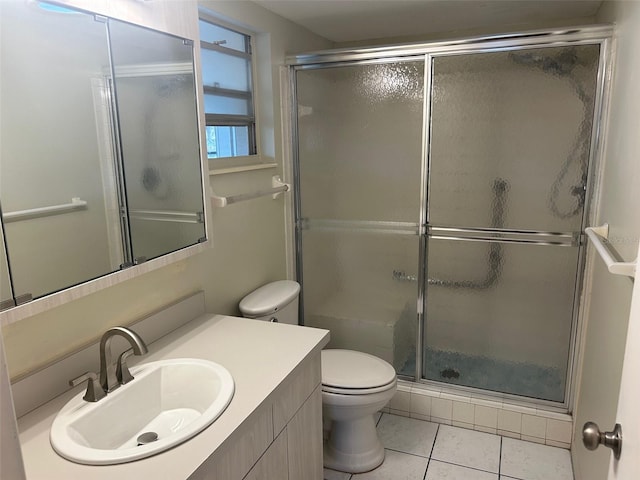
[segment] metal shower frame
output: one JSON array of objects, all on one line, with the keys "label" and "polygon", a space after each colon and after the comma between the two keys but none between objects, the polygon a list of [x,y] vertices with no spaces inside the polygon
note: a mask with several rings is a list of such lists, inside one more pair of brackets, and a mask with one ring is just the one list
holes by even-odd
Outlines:
[{"label": "metal shower frame", "polygon": [[[584,234],[580,235],[577,274],[564,402],[556,402],[427,380],[423,378],[423,351],[425,314],[424,310],[427,281],[427,233],[429,228],[427,207],[429,198],[430,144],[432,69],[433,59],[437,57],[481,53],[519,51],[537,48],[582,45],[600,45],[600,51],[592,127],[585,203],[582,220],[582,233],[595,213],[593,204],[601,174],[605,117],[612,61],[611,57],[613,29],[612,25],[592,25],[473,37],[442,41],[358,48],[347,48],[291,55],[285,59],[289,72],[290,117],[284,120],[289,122],[291,139],[290,152],[293,173],[295,238],[294,242],[297,279],[303,286],[300,181],[297,118],[296,72],[302,70],[406,61],[425,61],[421,168],[420,208],[418,223],[406,227],[408,231],[413,229],[419,236],[419,264],[417,301],[416,356],[415,376],[398,375],[400,379],[452,393],[485,397],[489,399],[504,399],[512,403],[543,408],[550,411],[571,412],[574,406],[576,377],[579,353],[578,340],[582,326],[580,321],[586,254]],[[300,304],[300,318],[304,319],[302,293]]]}]

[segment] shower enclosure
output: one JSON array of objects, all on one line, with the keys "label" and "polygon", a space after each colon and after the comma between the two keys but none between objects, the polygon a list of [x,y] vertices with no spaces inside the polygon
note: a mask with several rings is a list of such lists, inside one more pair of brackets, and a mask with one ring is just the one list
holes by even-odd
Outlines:
[{"label": "shower enclosure", "polygon": [[294,164],[296,187],[296,237],[298,277],[303,286],[301,309],[304,324],[331,330],[331,347],[366,351],[392,363],[401,377],[423,383],[445,383],[455,388],[556,406],[568,406],[584,252],[582,242],[593,176],[607,51],[607,29],[593,28],[560,33],[545,32],[460,41],[299,55],[290,59],[294,111]]}]

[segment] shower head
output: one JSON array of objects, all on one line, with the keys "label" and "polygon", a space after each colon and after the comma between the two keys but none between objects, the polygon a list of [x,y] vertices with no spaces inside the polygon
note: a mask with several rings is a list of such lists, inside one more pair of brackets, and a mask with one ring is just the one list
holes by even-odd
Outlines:
[{"label": "shower head", "polygon": [[566,48],[559,54],[552,56],[546,56],[530,52],[510,52],[508,57],[517,64],[535,66],[552,75],[567,76],[571,74],[573,70],[579,62],[575,48]]}]

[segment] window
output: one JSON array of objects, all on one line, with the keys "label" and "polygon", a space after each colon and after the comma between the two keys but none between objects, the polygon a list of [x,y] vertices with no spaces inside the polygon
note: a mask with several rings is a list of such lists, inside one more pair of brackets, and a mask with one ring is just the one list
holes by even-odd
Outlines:
[{"label": "window", "polygon": [[225,28],[206,19],[200,18],[200,32],[206,125],[206,142],[208,158],[217,158],[256,155],[255,120],[252,87],[252,68],[251,37],[242,33]]}]

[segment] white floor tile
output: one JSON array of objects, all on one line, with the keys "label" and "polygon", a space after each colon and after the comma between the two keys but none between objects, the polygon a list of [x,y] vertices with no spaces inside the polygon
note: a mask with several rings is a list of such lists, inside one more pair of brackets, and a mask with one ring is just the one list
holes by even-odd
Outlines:
[{"label": "white floor tile", "polygon": [[423,480],[429,459],[421,457],[388,450],[385,450],[385,459],[382,465],[373,471],[360,474],[353,474],[352,480]]},{"label": "white floor tile", "polygon": [[445,425],[441,425],[436,440],[432,455],[433,459],[494,473],[498,473],[500,458],[500,437],[490,434]]},{"label": "white floor tile", "polygon": [[384,414],[378,424],[378,433],[382,443],[385,448],[394,450],[405,453],[426,457],[430,456],[438,427],[438,425],[430,422],[387,414]]},{"label": "white floor tile", "polygon": [[376,424],[377,425],[382,415],[382,412],[376,412],[374,415],[374,420]]},{"label": "white floor tile", "polygon": [[350,480],[351,478],[351,474],[349,473],[341,472],[325,468],[324,469],[324,480]]},{"label": "white floor tile", "polygon": [[[325,480],[424,480],[489,480],[498,480],[498,465],[500,461],[500,436],[443,425],[438,429],[438,425],[420,420],[387,414],[377,414],[379,435],[386,448],[385,462],[375,471],[355,475],[324,469]],[[573,480],[569,451],[505,437],[502,441],[502,455],[499,480]],[[428,457],[433,449],[433,455],[427,470]]]},{"label": "white floor tile", "polygon": [[498,475],[457,465],[431,460],[428,466],[427,473],[425,480],[498,480]]},{"label": "white floor tile", "polygon": [[570,454],[568,450],[508,438],[504,438],[502,448],[501,470],[502,474],[524,480],[573,480],[573,477]]}]

